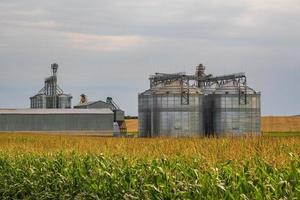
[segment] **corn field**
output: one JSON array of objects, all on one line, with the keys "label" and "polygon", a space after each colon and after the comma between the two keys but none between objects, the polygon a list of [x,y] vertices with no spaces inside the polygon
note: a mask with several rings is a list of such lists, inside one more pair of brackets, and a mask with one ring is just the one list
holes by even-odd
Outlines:
[{"label": "corn field", "polygon": [[106,138],[70,136],[2,134],[0,138],[0,193],[1,199],[300,199],[300,138],[296,137],[274,138],[270,137],[212,138],[186,138],[181,139],[167,138],[145,139],[121,138]]}]

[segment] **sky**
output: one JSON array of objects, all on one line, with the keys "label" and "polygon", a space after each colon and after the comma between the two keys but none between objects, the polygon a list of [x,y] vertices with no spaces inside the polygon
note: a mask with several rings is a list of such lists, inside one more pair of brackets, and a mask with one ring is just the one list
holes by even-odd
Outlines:
[{"label": "sky", "polygon": [[29,97],[35,95],[43,86],[44,78],[50,75],[50,65],[55,62],[59,64],[58,78],[60,87],[66,92],[73,95],[72,105],[78,104],[81,93],[87,94],[89,100],[104,100],[110,95],[128,115],[137,115],[137,94],[149,88],[149,75],[159,72],[171,73],[184,71],[194,75],[195,67],[200,63],[205,64],[207,73],[218,75],[240,72],[246,73],[249,86],[262,93],[262,115],[300,115],[300,0],[294,0],[181,0],[72,0],[0,0],[0,89],[1,95],[0,108],[29,108]]}]

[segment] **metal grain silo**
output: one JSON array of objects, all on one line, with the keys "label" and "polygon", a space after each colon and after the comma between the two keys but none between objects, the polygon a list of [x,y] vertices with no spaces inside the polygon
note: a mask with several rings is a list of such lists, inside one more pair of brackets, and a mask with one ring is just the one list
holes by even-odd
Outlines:
[{"label": "metal grain silo", "polygon": [[37,95],[35,95],[32,97],[30,97],[30,107],[35,109],[42,108],[71,108],[71,102],[72,96],[68,94],[64,94],[63,90],[58,86],[57,81],[57,75],[58,65],[55,63],[51,65],[52,74],[51,76],[46,78],[45,80],[44,87],[39,91]]},{"label": "metal grain silo", "polygon": [[183,86],[181,80],[176,79],[171,81],[165,80],[160,84],[153,86],[138,96],[139,108],[139,124],[140,136],[144,137],[163,136],[201,136],[203,133],[203,96],[201,90],[196,86],[189,86],[187,85]]},{"label": "metal grain silo", "polygon": [[237,73],[218,76],[214,76],[210,74],[205,74],[205,68],[201,63],[196,69],[195,75],[187,75],[183,73],[170,74],[158,73],[150,77],[150,89],[140,94],[139,95],[139,122],[140,136],[146,137],[159,136],[199,136],[203,135],[210,136],[216,136],[228,134],[260,134],[260,120],[261,115],[260,110],[260,93],[255,91],[247,86],[247,79],[245,73]]},{"label": "metal grain silo", "polygon": [[72,96],[70,95],[64,94],[60,94],[56,97],[58,97],[58,108],[71,108],[71,102]]},{"label": "metal grain silo", "polygon": [[231,82],[227,84],[221,86],[217,88],[213,94],[208,95],[207,100],[208,106],[212,111],[212,116],[211,116],[213,128],[212,132],[217,135],[228,134],[260,134],[260,116],[261,118],[260,109],[260,93],[255,91],[247,86],[239,86]]},{"label": "metal grain silo", "polygon": [[46,97],[48,97],[44,94],[38,94],[32,97],[30,97],[31,108],[45,108],[47,107],[46,102],[47,104]]}]

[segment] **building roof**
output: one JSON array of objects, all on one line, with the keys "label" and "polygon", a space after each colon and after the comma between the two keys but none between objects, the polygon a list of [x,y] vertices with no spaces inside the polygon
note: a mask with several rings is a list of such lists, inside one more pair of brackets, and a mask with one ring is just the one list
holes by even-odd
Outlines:
[{"label": "building roof", "polygon": [[104,108],[113,108],[113,106],[106,102],[99,100],[97,101],[90,101],[85,103],[79,104],[73,107],[76,108],[77,108],[89,106],[100,103],[100,104],[105,105],[105,107],[101,106]]},{"label": "building roof", "polygon": [[106,108],[102,108],[100,109],[0,109],[0,114],[113,114],[113,113],[110,109]]},{"label": "building roof", "polygon": [[246,93],[249,94],[256,94],[258,93],[259,95],[259,92],[257,92],[253,89],[248,86],[247,85],[245,89],[245,86],[240,86],[240,88],[239,87],[239,86],[234,84],[231,82],[226,84],[225,84],[215,89],[217,90],[213,91],[216,93],[214,94],[225,94],[223,93],[232,94],[237,94],[239,93],[239,89],[240,89],[242,90],[240,91],[245,91],[246,88]]},{"label": "building roof", "polygon": [[[88,102],[87,102],[76,105],[76,107],[82,106],[86,106],[91,105],[99,101],[90,101]],[[105,103],[106,102],[100,101],[101,102]]]}]

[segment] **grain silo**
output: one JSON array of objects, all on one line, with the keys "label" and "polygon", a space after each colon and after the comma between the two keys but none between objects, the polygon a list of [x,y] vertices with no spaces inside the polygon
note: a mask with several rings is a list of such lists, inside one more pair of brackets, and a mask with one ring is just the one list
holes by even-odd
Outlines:
[{"label": "grain silo", "polygon": [[43,88],[35,95],[31,97],[30,98],[30,107],[33,108],[38,109],[38,108],[42,109],[47,108],[71,108],[71,102],[72,96],[69,94],[64,94],[63,90],[58,86],[57,81],[57,76],[58,64],[55,63],[51,65],[52,75],[49,77],[45,79],[45,83]]},{"label": "grain silo", "polygon": [[150,78],[151,88],[143,93],[139,94],[139,114],[140,130],[141,136],[147,137],[158,136],[198,136],[204,132],[203,129],[202,119],[203,105],[203,95],[200,89],[196,86],[191,86],[187,77],[183,73],[175,74],[160,74],[158,73]]},{"label": "grain silo", "polygon": [[139,94],[139,108],[138,106],[140,136],[144,137],[163,136],[184,136],[221,135],[225,134],[260,133],[260,93],[255,91],[247,86],[246,77],[244,73],[240,73],[218,76],[206,75],[204,66],[200,64],[197,68],[195,75],[186,75],[185,73],[169,74],[157,73],[150,77],[150,88],[144,92]]},{"label": "grain silo", "polygon": [[256,134],[260,132],[260,93],[247,86],[243,86],[239,87],[237,83],[230,82],[217,88],[213,94],[211,94],[210,102],[209,101],[206,103],[210,103],[213,114],[211,118],[213,126],[213,131],[209,131],[218,135],[226,133],[231,134]]}]

